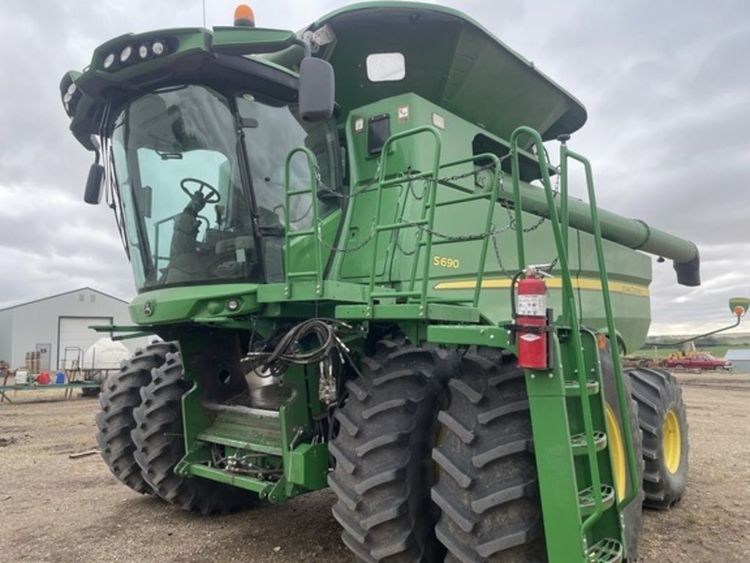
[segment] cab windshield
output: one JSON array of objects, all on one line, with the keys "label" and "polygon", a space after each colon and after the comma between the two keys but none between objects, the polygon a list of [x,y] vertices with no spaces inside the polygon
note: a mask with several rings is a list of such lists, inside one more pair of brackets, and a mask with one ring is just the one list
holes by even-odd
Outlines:
[{"label": "cab windshield", "polygon": [[[116,118],[112,134],[112,159],[124,224],[124,231],[138,290],[173,285],[240,281],[259,282],[283,279],[281,251],[283,244],[284,162],[289,151],[298,146],[308,145],[315,150],[324,171],[335,159],[326,126],[319,124],[309,131],[295,118],[292,107],[267,105],[244,92],[231,99],[207,87],[193,85],[162,89],[133,100]],[[295,229],[309,225],[310,199],[294,198],[290,215]],[[294,159],[290,177],[293,183],[306,182],[309,173],[302,159]],[[335,186],[335,177],[326,177],[321,183]]]}]

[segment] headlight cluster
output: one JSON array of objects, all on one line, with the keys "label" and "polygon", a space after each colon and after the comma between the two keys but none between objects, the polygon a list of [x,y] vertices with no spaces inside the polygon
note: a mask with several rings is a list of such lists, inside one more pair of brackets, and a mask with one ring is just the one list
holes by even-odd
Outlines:
[{"label": "headlight cluster", "polygon": [[63,101],[66,105],[69,104],[77,90],[77,87],[75,83],[71,83],[68,87],[63,97]]},{"label": "headlight cluster", "polygon": [[77,71],[68,71],[62,78],[59,87],[59,89],[61,100],[67,114],[72,117],[76,110],[76,108],[82,97],[82,91],[76,83],[77,79],[81,76],[81,73]]},{"label": "headlight cluster", "polygon": [[63,104],[66,111],[69,115],[72,114],[73,106],[73,99],[78,97],[77,95],[78,91],[75,83],[71,83],[68,87],[63,96]]},{"label": "headlight cluster", "polygon": [[109,53],[103,60],[102,65],[105,70],[113,69],[115,63],[119,61],[120,66],[131,64],[138,61],[143,61],[166,54],[168,50],[165,42],[160,40],[142,43],[136,47],[130,44],[125,46],[118,52]]}]

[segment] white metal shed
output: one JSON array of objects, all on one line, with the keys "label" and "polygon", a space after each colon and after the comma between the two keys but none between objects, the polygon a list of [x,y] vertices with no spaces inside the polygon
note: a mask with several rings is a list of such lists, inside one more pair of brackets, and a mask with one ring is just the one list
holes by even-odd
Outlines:
[{"label": "white metal shed", "polygon": [[[131,324],[126,301],[89,287],[79,289],[23,303],[0,310],[0,359],[8,362],[12,368],[23,367],[27,352],[40,352],[40,369],[54,369],[71,367],[71,363],[83,357],[84,352],[101,337],[110,335],[98,333],[90,329],[90,325]],[[147,342],[145,338],[123,342],[131,351]]]}]

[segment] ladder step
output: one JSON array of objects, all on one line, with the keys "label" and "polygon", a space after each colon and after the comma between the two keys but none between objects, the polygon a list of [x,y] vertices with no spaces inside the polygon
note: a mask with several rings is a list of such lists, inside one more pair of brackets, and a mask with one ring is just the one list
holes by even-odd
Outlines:
[{"label": "ladder step", "polygon": [[278,456],[282,455],[282,442],[280,421],[277,416],[270,416],[268,411],[238,406],[217,405],[214,403],[208,408],[217,414],[211,426],[202,431],[197,437],[199,441],[216,444]]},{"label": "ladder step", "polygon": [[[578,497],[579,505],[582,515],[586,516],[594,512],[596,508],[593,487],[589,487],[579,492]],[[603,510],[607,510],[613,505],[615,496],[615,489],[611,485],[601,484],[602,504]]]},{"label": "ladder step", "polygon": [[609,538],[604,538],[587,550],[587,556],[586,561],[593,563],[620,563],[623,559],[623,546],[619,541]]},{"label": "ladder step", "polygon": [[[576,381],[565,381],[565,390],[566,396],[581,396],[581,389],[579,383]],[[594,381],[588,381],[587,383],[588,395],[594,395],[599,393],[600,387],[598,382]]]},{"label": "ladder step", "polygon": [[[588,452],[587,443],[585,434],[581,433],[571,437],[571,446],[573,455],[586,455]],[[595,450],[598,452],[603,450],[607,444],[607,437],[606,433],[599,431],[594,431],[594,440]]]}]

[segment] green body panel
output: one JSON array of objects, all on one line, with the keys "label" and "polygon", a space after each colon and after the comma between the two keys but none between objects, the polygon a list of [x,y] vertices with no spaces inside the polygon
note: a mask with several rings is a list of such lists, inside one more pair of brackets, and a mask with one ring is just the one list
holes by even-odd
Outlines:
[{"label": "green body panel", "polygon": [[[257,294],[258,284],[220,284],[165,288],[139,294],[131,303],[129,307],[130,316],[135,323],[145,325],[154,325],[190,322],[197,318],[205,319],[214,318],[218,321],[230,317],[258,311]],[[231,299],[241,300],[241,308],[236,311],[229,311],[225,305]]]},{"label": "green body panel", "polygon": [[585,550],[582,541],[571,541],[570,538],[580,538],[581,513],[578,504],[576,481],[570,472],[573,467],[573,456],[568,444],[571,438],[566,422],[568,418],[562,361],[550,375],[531,373],[527,374],[527,383],[536,451],[544,453],[544,463],[538,458],[537,472],[541,488],[554,483],[555,494],[543,494],[541,498],[543,515],[545,526],[555,532],[546,534],[547,548],[559,555],[561,561],[582,561]]},{"label": "green body panel", "polygon": [[287,469],[287,480],[291,483],[302,487],[309,490],[316,490],[326,487],[326,476],[329,462],[328,457],[328,447],[324,444],[302,444],[296,448],[290,453]]},{"label": "green body panel", "polygon": [[237,412],[221,412],[216,415],[211,425],[197,436],[197,440],[205,442],[225,445],[237,449],[246,450],[280,456],[282,452],[281,447],[281,431],[278,419],[269,417]]}]

